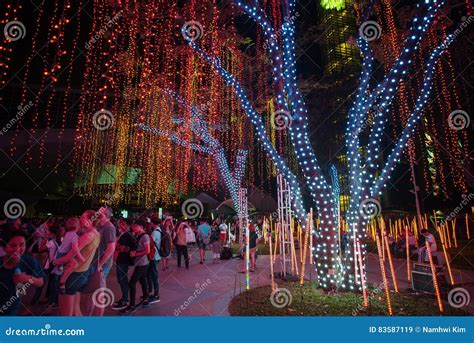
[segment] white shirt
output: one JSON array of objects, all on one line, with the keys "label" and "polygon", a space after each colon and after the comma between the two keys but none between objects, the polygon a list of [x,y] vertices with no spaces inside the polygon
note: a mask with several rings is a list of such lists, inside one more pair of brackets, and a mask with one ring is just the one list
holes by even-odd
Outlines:
[{"label": "white shirt", "polygon": [[48,258],[45,263],[44,269],[49,269],[50,267],[50,263],[56,258],[56,254],[58,249],[58,246],[54,239],[50,239],[46,244],[47,249],[48,247]]},{"label": "white shirt", "polygon": [[437,246],[435,238],[430,232],[427,237],[426,235],[425,237],[426,241],[430,243],[430,247],[432,253],[433,252],[437,251]]}]

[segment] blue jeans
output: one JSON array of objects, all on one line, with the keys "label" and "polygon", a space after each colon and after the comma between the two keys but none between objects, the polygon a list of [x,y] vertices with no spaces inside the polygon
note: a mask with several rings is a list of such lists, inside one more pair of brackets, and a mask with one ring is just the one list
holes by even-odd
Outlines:
[{"label": "blue jeans", "polygon": [[158,261],[154,260],[153,260],[149,262],[149,264],[147,273],[148,283],[147,281],[148,286],[148,290],[149,294],[152,294],[156,296],[159,296],[159,282],[158,265],[157,267]]},{"label": "blue jeans", "polygon": [[128,275],[128,271],[129,265],[127,264],[116,264],[117,279],[121,289],[122,294],[121,301],[124,302],[128,302],[129,298],[129,292]]}]

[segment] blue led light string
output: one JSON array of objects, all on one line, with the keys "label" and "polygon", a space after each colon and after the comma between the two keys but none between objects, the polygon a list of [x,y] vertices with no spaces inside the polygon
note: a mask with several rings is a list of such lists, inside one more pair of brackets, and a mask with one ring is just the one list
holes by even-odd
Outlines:
[{"label": "blue led light string", "polygon": [[[292,123],[288,128],[298,163],[305,176],[305,183],[315,204],[320,217],[320,224],[321,236],[316,245],[313,252],[317,261],[319,279],[323,288],[327,288],[328,283],[335,284],[336,278],[335,274],[329,275],[328,270],[334,269],[334,265],[340,262],[337,252],[337,228],[335,224],[336,215],[333,211],[333,201],[330,188],[323,176],[307,133],[307,113],[304,102],[296,84],[296,71],[294,35],[294,23],[292,19],[295,3],[294,1],[287,2],[287,6],[283,10],[286,14],[287,21],[282,24],[280,31],[283,36],[283,60],[277,42],[274,38],[275,29],[271,27],[265,13],[259,8],[246,5],[238,0],[237,5],[243,9],[262,29],[267,39],[267,48],[273,61],[274,85],[277,96],[277,104],[291,115]],[[286,101],[290,102],[290,110],[287,105]],[[283,63],[283,72],[281,67]]]},{"label": "blue led light string", "polygon": [[[432,23],[436,13],[444,1],[434,4],[430,4],[425,15],[413,17],[410,33],[405,41],[400,57],[395,63],[383,81],[379,83],[373,92],[366,96],[365,101],[361,102],[356,99],[356,103],[353,107],[351,115],[358,113],[359,123],[362,117],[368,119],[370,107],[376,107],[376,113],[368,144],[366,167],[371,168],[363,170],[360,167],[360,157],[358,137],[347,138],[354,145],[348,144],[350,169],[351,199],[349,214],[349,223],[355,223],[353,235],[361,236],[357,229],[366,227],[367,221],[358,214],[361,201],[370,197],[375,198],[381,195],[381,191],[387,181],[410,137],[414,130],[416,123],[420,118],[430,92],[432,84],[432,79],[435,69],[436,58],[440,56],[448,44],[444,44],[434,50],[428,61],[425,80],[414,110],[409,119],[385,165],[379,178],[375,180],[376,174],[374,170],[378,169],[379,151],[383,129],[388,121],[390,105],[397,92],[401,80],[406,76],[408,68],[411,63],[409,56],[416,51],[424,33]],[[356,135],[360,134],[360,127],[357,123],[357,115],[351,116],[347,133],[355,129]],[[367,87],[361,83],[358,93],[362,94]],[[362,54],[366,51],[360,44]],[[451,43],[452,36],[447,42]],[[349,271],[353,266],[348,266]],[[365,80],[361,76],[361,81]]]},{"label": "blue led light string", "polygon": [[[406,73],[406,70],[400,70],[405,68],[406,65],[411,63],[409,56],[416,50],[424,32],[433,21],[438,10],[444,4],[445,0],[440,0],[440,2],[435,3],[434,6],[430,5],[426,8],[426,13],[419,15],[415,15],[412,21],[408,35],[403,44],[403,48],[397,60],[384,78],[370,94],[367,98],[365,106],[367,108],[372,108],[375,101],[379,100],[383,91],[386,89],[389,84],[397,85]],[[423,18],[422,29],[419,29],[419,21],[422,16]],[[417,4],[417,10],[421,5]]]},{"label": "blue led light string", "polygon": [[[350,196],[350,200],[349,209],[347,215],[348,228],[350,241],[355,242],[355,237],[359,237],[361,242],[365,242],[362,238],[363,232],[359,232],[359,225],[365,225],[362,223],[358,223],[360,216],[358,212],[360,203],[362,200],[361,189],[362,191],[362,181],[360,148],[360,134],[368,124],[368,120],[367,116],[368,112],[364,105],[368,93],[373,66],[374,57],[369,45],[368,41],[359,37],[357,42],[361,53],[363,57],[361,71],[359,79],[359,85],[355,99],[348,116],[348,123],[346,131],[346,146],[348,153],[348,157]],[[348,257],[350,263],[346,263],[345,272],[347,279],[349,289],[354,289],[355,283],[352,269],[353,265],[353,254],[351,249],[355,249],[353,244],[349,249]],[[362,243],[361,251],[364,251],[364,243]],[[365,264],[364,258],[362,263]],[[352,224],[357,223],[357,225]]]},{"label": "blue led light string", "polygon": [[454,35],[449,35],[445,42],[434,49],[429,58],[426,65],[426,72],[421,91],[418,97],[413,111],[410,115],[405,126],[387,160],[378,179],[375,180],[370,189],[370,195],[375,196],[380,195],[382,189],[390,177],[390,175],[396,165],[399,161],[402,153],[415,128],[423,113],[423,111],[429,99],[433,84],[433,79],[438,58],[444,53],[447,47],[451,44],[454,39]]},{"label": "blue led light string", "polygon": [[[429,5],[425,15],[421,20],[421,16],[415,16],[412,21],[411,27],[402,49],[402,53],[385,79],[380,85],[385,85],[374,92],[378,95],[372,106],[377,105],[376,115],[374,117],[374,124],[369,138],[369,142],[367,150],[367,164],[372,168],[378,168],[378,163],[379,149],[384,129],[388,121],[390,110],[390,105],[398,90],[401,81],[405,78],[408,68],[412,63],[410,57],[418,48],[424,34],[434,20],[436,12],[445,1],[438,1],[435,5]],[[371,174],[372,178],[375,175]]]},{"label": "blue led light string", "polygon": [[303,204],[300,188],[296,177],[289,168],[284,160],[275,149],[268,138],[265,126],[261,118],[252,106],[248,98],[242,88],[240,84],[233,75],[223,68],[219,60],[205,52],[193,42],[188,44],[203,58],[209,63],[228,85],[234,89],[235,94],[239,100],[243,109],[250,121],[256,132],[256,136],[262,144],[264,149],[275,165],[277,169],[285,178],[291,186],[293,199],[292,205],[294,208],[295,214],[300,222],[305,223],[307,214]]}]

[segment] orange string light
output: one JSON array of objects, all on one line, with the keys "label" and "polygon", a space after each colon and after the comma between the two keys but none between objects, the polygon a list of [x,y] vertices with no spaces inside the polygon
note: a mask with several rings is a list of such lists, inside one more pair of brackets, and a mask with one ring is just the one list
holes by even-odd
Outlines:
[{"label": "orange string light", "polygon": [[384,264],[382,258],[382,250],[380,240],[378,235],[376,235],[376,239],[378,251],[379,262],[382,276],[384,284],[386,298],[388,311],[389,315],[392,316],[393,314],[390,295]]},{"label": "orange string light", "polygon": [[434,286],[437,299],[438,305],[440,312],[443,312],[443,306],[440,294],[437,277],[435,268],[432,257],[431,250],[428,240],[425,243],[427,254],[428,252],[429,261],[431,269],[433,280],[433,284]]},{"label": "orange string light", "polygon": [[397,282],[395,270],[393,264],[391,253],[387,235],[384,236],[384,237],[386,244],[387,254],[391,271],[392,279],[394,287],[396,293],[398,293],[398,284]]}]

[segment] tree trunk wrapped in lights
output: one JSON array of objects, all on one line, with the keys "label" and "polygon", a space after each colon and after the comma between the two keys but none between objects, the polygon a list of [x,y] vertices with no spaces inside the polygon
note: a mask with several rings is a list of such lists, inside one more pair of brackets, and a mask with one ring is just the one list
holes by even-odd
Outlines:
[{"label": "tree trunk wrapped in lights", "polygon": [[[258,4],[248,5],[241,1],[235,1],[237,6],[260,26],[267,40],[266,46],[273,65],[273,87],[278,108],[275,114],[286,115],[285,123],[293,144],[299,166],[304,176],[304,180],[299,182],[282,157],[272,145],[260,116],[252,105],[238,80],[221,65],[219,58],[205,51],[194,41],[189,42],[190,46],[209,63],[234,91],[255,130],[258,139],[278,170],[290,182],[293,192],[295,216],[305,225],[306,209],[311,206],[303,206],[301,195],[301,187],[308,189],[312,199],[315,203],[321,221],[320,232],[314,253],[320,285],[324,288],[344,287],[353,290],[361,286],[355,284],[353,264],[348,262],[343,266],[339,256],[337,221],[332,186],[323,175],[308,135],[307,111],[303,99],[296,83],[295,42],[295,24],[292,19],[295,13],[295,0],[289,0],[282,5],[285,18],[290,18],[278,28],[274,27]],[[361,242],[364,238],[364,229],[369,218],[380,213],[380,203],[374,198],[378,198],[421,116],[431,90],[434,68],[438,58],[452,41],[453,37],[449,36],[440,46],[433,50],[425,66],[425,78],[414,107],[409,118],[385,164],[379,172],[380,151],[382,142],[383,130],[387,124],[390,105],[397,94],[398,88],[405,75],[424,33],[434,20],[437,12],[444,2],[425,1],[417,6],[420,13],[413,18],[411,28],[400,55],[382,81],[371,90],[370,83],[373,73],[373,59],[370,47],[362,24],[358,42],[363,58],[362,70],[359,87],[354,104],[349,113],[347,126],[346,145],[349,157],[350,205],[347,219],[351,241],[357,236]],[[364,161],[360,151],[361,145],[359,137],[370,121],[369,115],[374,109],[376,113],[369,140],[367,157]],[[352,259],[352,252],[356,245],[352,244],[347,251],[348,260]],[[277,43],[279,34],[283,37],[282,44]],[[362,249],[362,258],[366,257],[364,243]],[[365,16],[367,19],[370,9]]]}]

